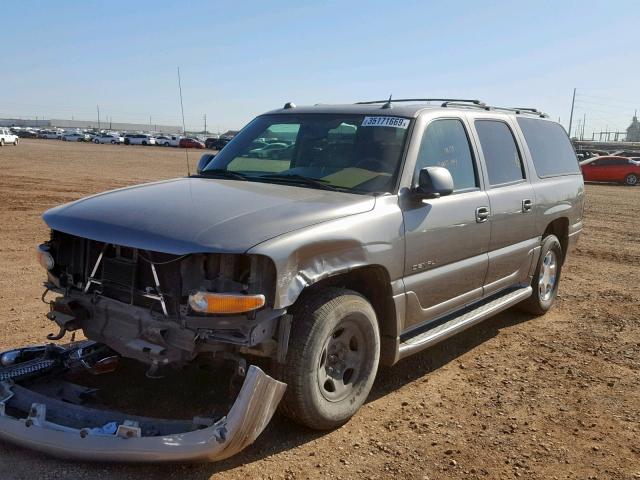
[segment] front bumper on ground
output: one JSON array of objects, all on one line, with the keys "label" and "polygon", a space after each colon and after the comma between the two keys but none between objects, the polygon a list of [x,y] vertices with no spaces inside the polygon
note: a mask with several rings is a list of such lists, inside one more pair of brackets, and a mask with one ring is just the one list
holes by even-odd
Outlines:
[{"label": "front bumper on ground", "polygon": [[[206,461],[218,461],[234,455],[255,441],[271,419],[284,393],[286,385],[268,376],[258,367],[250,365],[241,389],[228,414],[208,427],[186,432],[153,436],[143,436],[135,421],[125,421],[113,426],[114,433],[94,428],[74,428],[64,425],[58,420],[68,415],[58,403],[32,402],[27,418],[18,418],[9,414],[12,404],[31,400],[28,390],[10,380],[0,381],[0,439],[59,457],[79,460],[125,462]],[[46,413],[53,406],[57,406],[59,411]],[[57,422],[47,421],[48,417],[55,418]]]}]

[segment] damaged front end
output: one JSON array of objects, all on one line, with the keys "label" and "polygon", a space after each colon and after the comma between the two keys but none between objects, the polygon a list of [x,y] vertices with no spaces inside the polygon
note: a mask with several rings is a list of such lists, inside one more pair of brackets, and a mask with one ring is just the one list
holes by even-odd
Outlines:
[{"label": "damaged front end", "polygon": [[60,340],[69,332],[82,331],[87,340],[75,342],[75,332],[68,346],[29,347],[0,354],[0,438],[47,453],[68,458],[103,461],[214,461],[229,457],[253,442],[270,420],[287,386],[269,376],[255,363],[283,362],[291,320],[284,310],[274,309],[275,268],[268,257],[226,253],[174,255],[110,244],[52,231],[51,240],[38,248],[38,260],[48,273],[43,301],[53,292],[59,296],[49,301],[50,310],[47,316],[58,328],[47,339]]},{"label": "damaged front end", "polygon": [[[3,364],[0,370],[0,438],[30,448],[63,458],[93,461],[140,462],[184,461],[216,461],[234,455],[253,442],[269,422],[286,388],[285,384],[272,379],[256,366],[250,366],[237,396],[227,413],[215,416],[195,416],[188,420],[162,419],[91,407],[92,402],[100,402],[99,390],[76,382],[83,382],[82,373],[91,375],[96,363],[104,367],[105,359],[113,359],[113,352],[90,341],[67,347],[52,346],[18,349],[3,353],[1,357]],[[126,385],[122,385],[118,395],[127,395]],[[96,356],[96,352],[85,354],[88,349],[107,356]],[[113,372],[104,375],[117,375]]]}]

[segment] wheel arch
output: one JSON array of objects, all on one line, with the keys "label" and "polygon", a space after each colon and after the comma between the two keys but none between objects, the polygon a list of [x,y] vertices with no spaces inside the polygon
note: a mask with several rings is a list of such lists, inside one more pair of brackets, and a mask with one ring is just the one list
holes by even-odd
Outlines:
[{"label": "wheel arch", "polygon": [[559,217],[550,222],[546,227],[542,237],[543,239],[549,235],[553,234],[559,239],[562,249],[562,262],[564,263],[567,253],[568,249],[569,237],[569,219],[566,217]]},{"label": "wheel arch", "polygon": [[304,303],[305,299],[318,293],[326,288],[340,288],[357,292],[370,302],[376,314],[380,331],[381,341],[381,362],[388,364],[394,362],[396,353],[395,349],[396,345],[395,340],[399,336],[398,321],[392,286],[389,273],[383,265],[365,265],[343,272],[338,272],[309,284],[301,290],[295,301],[290,307],[290,311],[295,314],[296,308]]}]

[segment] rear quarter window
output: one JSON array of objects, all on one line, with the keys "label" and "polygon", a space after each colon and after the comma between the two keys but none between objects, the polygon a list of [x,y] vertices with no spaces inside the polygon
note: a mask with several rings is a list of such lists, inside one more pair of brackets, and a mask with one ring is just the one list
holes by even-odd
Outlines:
[{"label": "rear quarter window", "polygon": [[581,173],[575,152],[565,131],[560,125],[551,121],[519,117],[517,121],[523,133],[533,160],[536,172],[539,177],[545,177]]}]

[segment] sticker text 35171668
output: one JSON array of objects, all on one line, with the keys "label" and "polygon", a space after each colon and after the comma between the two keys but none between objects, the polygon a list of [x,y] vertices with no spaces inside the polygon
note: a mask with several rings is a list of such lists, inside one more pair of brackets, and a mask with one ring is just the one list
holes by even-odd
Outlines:
[{"label": "sticker text 35171668", "polygon": [[392,127],[404,129],[408,128],[410,120],[405,118],[398,117],[384,116],[366,116],[361,125],[363,127]]}]

